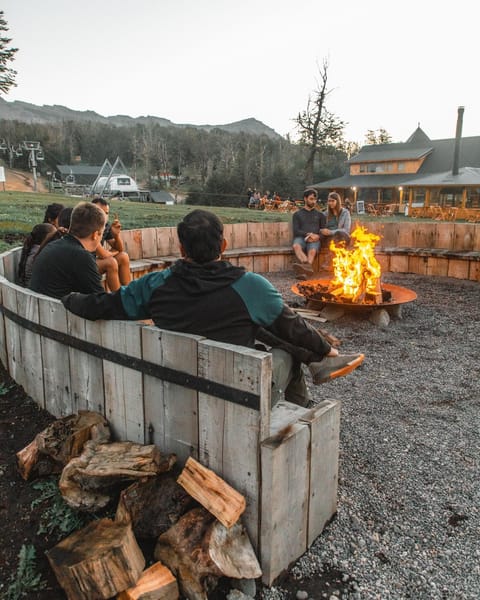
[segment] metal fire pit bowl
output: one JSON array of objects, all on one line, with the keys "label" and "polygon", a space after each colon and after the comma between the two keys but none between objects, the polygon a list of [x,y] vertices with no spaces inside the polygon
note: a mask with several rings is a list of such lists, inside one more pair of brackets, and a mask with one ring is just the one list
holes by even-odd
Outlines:
[{"label": "metal fire pit bowl", "polygon": [[[389,301],[378,304],[368,303],[357,303],[342,301],[310,299],[299,292],[298,283],[291,286],[292,292],[307,299],[308,303],[308,307],[319,311],[323,306],[328,305],[358,310],[375,310],[381,308],[386,308],[411,302],[417,298],[417,294],[413,290],[399,286],[387,283],[381,283],[381,291],[390,292],[391,298]],[[302,281],[301,284],[309,283],[313,283],[328,287],[330,283],[330,279],[317,279]]]}]

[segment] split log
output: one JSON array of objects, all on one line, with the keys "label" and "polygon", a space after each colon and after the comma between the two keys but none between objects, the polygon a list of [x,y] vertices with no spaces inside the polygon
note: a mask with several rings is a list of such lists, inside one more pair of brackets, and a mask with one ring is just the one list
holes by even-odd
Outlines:
[{"label": "split log", "polygon": [[171,469],[176,460],[175,454],[161,455],[160,450],[154,445],[142,445],[131,442],[119,442],[108,444],[100,444],[90,441],[85,444],[82,454],[78,457],[71,460],[63,470],[59,483],[59,488],[62,495],[67,504],[76,510],[95,511],[106,506],[122,484],[138,479],[155,476],[160,473]]},{"label": "split log", "polygon": [[128,588],[136,583],[145,566],[145,559],[136,541],[130,524],[115,522],[106,518],[92,522],[83,529],[75,532],[46,553],[47,557],[60,585],[64,590],[69,600],[78,600],[107,599]]},{"label": "split log", "polygon": [[36,436],[30,444],[17,453],[17,463],[21,476],[26,480],[35,475],[43,476],[53,473],[59,473],[70,460],[80,454],[86,441],[93,440],[99,443],[107,443],[110,439],[110,432],[107,421],[100,413],[89,411],[79,411],[79,413],[56,420]]},{"label": "split log", "polygon": [[209,591],[215,586],[219,578],[224,576],[239,579],[254,579],[261,576],[261,570],[247,534],[242,525],[238,522],[230,528],[225,527],[203,508],[197,508],[186,513],[178,522],[158,539],[154,554],[155,558],[167,565],[177,578],[181,593],[189,600],[207,600]]},{"label": "split log", "polygon": [[179,593],[177,581],[169,569],[161,563],[157,562],[144,571],[134,587],[128,589],[122,592],[118,595],[117,600],[177,600],[179,597]]},{"label": "split log", "polygon": [[178,521],[180,517],[193,507],[195,501],[176,481],[175,475],[166,473],[150,479],[136,482],[121,492],[115,519],[119,521],[127,521],[132,523],[133,530],[137,539],[156,539]]},{"label": "split log", "polygon": [[207,468],[191,457],[189,457],[177,481],[185,490],[203,506],[208,510],[227,528],[236,523],[246,507],[246,502],[244,497],[211,470]]}]

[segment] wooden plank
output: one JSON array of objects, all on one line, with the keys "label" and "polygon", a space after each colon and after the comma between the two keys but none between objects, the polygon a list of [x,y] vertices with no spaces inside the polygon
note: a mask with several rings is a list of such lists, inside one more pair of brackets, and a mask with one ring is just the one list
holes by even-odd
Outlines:
[{"label": "wooden plank", "polygon": [[309,455],[310,435],[309,426],[303,423],[294,423],[289,428],[287,434],[280,439],[276,436],[264,441],[261,446],[262,493],[261,536],[261,556],[260,561],[263,573],[262,579],[265,584],[271,585],[274,579],[293,561],[303,554],[307,548],[308,505],[309,491],[310,465]]},{"label": "wooden plank", "polygon": [[418,225],[415,229],[414,246],[418,248],[431,248],[435,247],[437,231],[437,223],[423,223]]},{"label": "wooden plank", "polygon": [[17,279],[17,275],[18,265],[20,260],[22,248],[20,247],[1,254],[0,257],[1,270],[0,275],[4,276],[6,279],[12,283],[16,283]]},{"label": "wooden plank", "polygon": [[288,264],[291,260],[291,255],[286,255],[279,254],[277,255],[269,255],[268,260],[268,272],[282,272],[287,270]]},{"label": "wooden plank", "polygon": [[307,415],[300,419],[310,427],[310,472],[307,545],[308,548],[323,530],[326,524],[330,520],[337,510],[337,499],[338,477],[340,417],[341,405],[339,401],[324,400]]},{"label": "wooden plank", "polygon": [[454,233],[453,237],[454,239],[454,249],[457,251],[472,251],[474,246],[474,239],[473,237],[474,231],[471,224],[465,223],[456,223],[453,225]]},{"label": "wooden plank", "polygon": [[135,230],[130,230],[124,234],[122,232],[122,240],[123,240],[125,249],[129,256],[130,260],[135,260],[143,258],[142,245],[142,229],[133,229]]},{"label": "wooden plank", "polygon": [[453,249],[454,247],[454,225],[450,223],[436,223],[436,231],[435,242],[432,247],[436,248]]},{"label": "wooden plank", "polygon": [[232,237],[230,245],[230,248],[243,248],[248,246],[248,227],[247,223],[237,223],[233,225]]},{"label": "wooden plank", "polygon": [[390,256],[386,254],[381,253],[377,253],[376,252],[375,257],[380,265],[381,269],[381,272],[384,273],[390,271]]},{"label": "wooden plank", "polygon": [[153,227],[149,227],[141,229],[142,237],[142,258],[156,257],[158,254],[157,228]]},{"label": "wooden plank", "polygon": [[449,277],[457,278],[462,279],[469,279],[469,260],[448,259],[448,269],[447,273]]},{"label": "wooden plank", "polygon": [[[89,410],[105,415],[105,403],[103,377],[103,364],[102,359],[73,348],[68,348],[69,355],[71,390],[75,412],[79,410]],[[87,340],[91,343],[101,345],[102,341],[101,336],[102,323],[92,322],[67,312],[67,326],[71,335],[81,340]]]},{"label": "wooden plank", "polygon": [[[0,360],[6,370],[8,371],[8,362],[7,343],[7,339],[5,327],[5,319],[2,311],[0,311]],[[7,281],[4,277],[0,275],[0,301],[3,305],[2,289],[7,285]],[[2,262],[0,259],[0,271],[1,269]]]},{"label": "wooden plank", "polygon": [[408,255],[391,255],[389,263],[390,265],[390,272],[396,272],[405,273],[409,272],[409,259]]},{"label": "wooden plank", "polygon": [[[155,443],[162,452],[176,454],[180,463],[184,463],[190,455],[198,459],[198,395],[196,391],[149,376],[144,375],[143,380],[145,415],[145,436],[149,443]],[[144,359],[162,366],[181,370],[191,375],[197,375],[197,342],[205,338],[162,330],[155,327],[143,327],[142,332],[142,353]]]},{"label": "wooden plank", "polygon": [[[5,339],[7,358],[5,365],[10,375],[19,385],[24,385],[25,379],[24,366],[21,349],[21,345],[20,327],[9,319],[5,317]],[[9,282],[2,286],[2,300],[5,308],[17,314],[17,291],[18,287]]]},{"label": "wooden plank", "polygon": [[280,246],[285,245],[291,245],[293,240],[292,224],[291,220],[287,222],[280,222],[276,224],[277,226],[279,238],[278,243]]},{"label": "wooden plank", "polygon": [[269,425],[271,389],[271,354],[226,344],[205,340],[198,343],[199,361],[199,375],[213,381],[251,392],[260,394],[261,400],[260,412],[241,405],[225,401],[203,393],[199,394],[199,461],[214,471],[246,497],[247,505],[243,520],[254,547],[258,549],[259,531],[260,500],[259,441],[269,436]]},{"label": "wooden plank", "polygon": [[421,224],[415,223],[402,223],[399,228],[397,242],[394,246],[397,247],[414,247],[415,243],[415,229]]},{"label": "wooden plank", "polygon": [[[381,239],[378,243],[380,246],[389,247],[394,247],[398,246],[398,237],[399,229],[397,224],[392,222],[393,223],[384,223],[380,233]],[[369,229],[369,227],[366,228]]]},{"label": "wooden plank", "polygon": [[469,270],[469,280],[476,281],[480,281],[480,261],[470,261]]},{"label": "wooden plank", "polygon": [[[67,347],[59,342],[42,336],[41,342],[42,354],[45,409],[58,418],[71,414],[75,412],[73,400],[71,394],[70,369],[69,353]],[[67,333],[67,312],[59,300],[38,295],[40,324],[61,333]]]},{"label": "wooden plank", "polygon": [[253,256],[253,271],[256,273],[264,273],[268,272],[269,257],[267,256]]},{"label": "wooden plank", "polygon": [[432,276],[447,276],[448,272],[448,259],[444,257],[427,257],[427,275]]},{"label": "wooden plank", "polygon": [[280,240],[279,231],[276,223],[272,222],[263,222],[263,236],[264,246],[268,246],[277,247],[280,245]]},{"label": "wooden plank", "polygon": [[247,223],[248,238],[248,242],[246,245],[249,247],[260,247],[266,245],[264,242],[263,231],[263,223]]},{"label": "wooden plank", "polygon": [[408,268],[407,272],[414,273],[421,275],[427,275],[427,258],[420,256],[408,256]]},{"label": "wooden plank", "polygon": [[[114,439],[137,442],[141,444],[145,443],[142,374],[136,370],[113,363],[107,360],[103,360],[105,407],[105,415],[110,425]],[[125,321],[103,321],[101,334],[102,346],[133,357],[141,358],[141,326],[137,323]]]},{"label": "wooden plank", "polygon": [[180,252],[178,239],[176,231],[176,227],[164,227],[159,229],[157,233],[157,255],[161,257],[164,256],[176,256],[180,257]]},{"label": "wooden plank", "polygon": [[223,236],[227,243],[227,249],[232,249],[233,247],[234,239],[234,235],[233,233],[234,229],[234,225],[232,224],[224,224],[223,229]]},{"label": "wooden plank", "polygon": [[253,257],[253,256],[239,256],[238,259],[238,266],[242,266],[248,271],[253,271],[254,264]]},{"label": "wooden plank", "polygon": [[473,248],[471,248],[475,251],[480,251],[480,224],[476,224],[474,225],[473,242]]},{"label": "wooden plank", "polygon": [[[45,408],[45,401],[43,383],[43,369],[41,343],[41,338],[38,334],[17,325],[19,332],[22,360],[24,371],[24,380],[22,384],[27,394],[31,396],[43,408]],[[38,296],[21,287],[17,292],[17,314],[31,322],[38,324],[40,320],[39,315]]]}]

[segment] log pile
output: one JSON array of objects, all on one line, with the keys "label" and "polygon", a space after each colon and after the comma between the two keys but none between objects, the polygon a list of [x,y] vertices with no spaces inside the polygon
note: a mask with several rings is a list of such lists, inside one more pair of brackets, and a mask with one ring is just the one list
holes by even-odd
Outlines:
[{"label": "log pile", "polygon": [[[84,412],[54,422],[17,455],[19,470],[24,478],[42,475],[40,466],[47,456],[50,465],[57,469],[63,465],[59,487],[65,501],[74,509],[93,513],[117,501],[115,520],[104,518],[95,520],[61,541],[47,552],[49,563],[69,600],[92,600],[116,597],[120,600],[177,600],[181,594],[188,600],[207,600],[209,591],[214,588],[221,577],[240,579],[255,579],[261,576],[261,570],[247,534],[239,520],[246,507],[245,498],[212,471],[189,457],[183,469],[174,471],[175,455],[162,455],[156,446],[136,444],[131,442],[109,442],[110,436],[108,425],[100,414]],[[146,560],[141,548],[143,541],[154,548],[155,563],[145,569]]]}]

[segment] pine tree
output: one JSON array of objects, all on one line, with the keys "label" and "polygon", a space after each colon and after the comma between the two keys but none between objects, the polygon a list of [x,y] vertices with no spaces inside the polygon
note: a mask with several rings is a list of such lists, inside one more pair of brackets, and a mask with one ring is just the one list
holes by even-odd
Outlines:
[{"label": "pine tree", "polygon": [[8,30],[8,24],[4,17],[4,12],[0,10],[0,94],[2,93],[6,94],[11,87],[16,85],[15,81],[16,71],[9,67],[8,68],[8,63],[14,60],[14,56],[18,49],[11,47],[6,47],[11,43],[11,38],[5,37],[4,35]]}]

